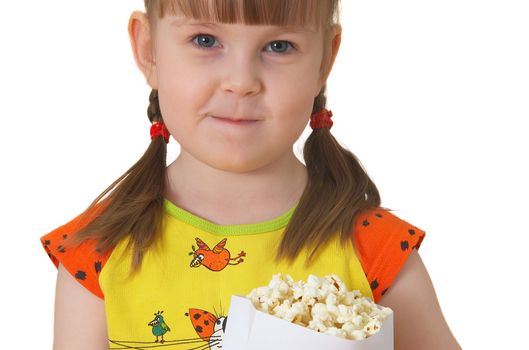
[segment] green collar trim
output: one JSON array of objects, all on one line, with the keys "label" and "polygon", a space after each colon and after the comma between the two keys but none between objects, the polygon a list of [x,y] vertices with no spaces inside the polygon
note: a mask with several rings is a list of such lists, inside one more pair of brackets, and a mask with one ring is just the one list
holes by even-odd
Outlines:
[{"label": "green collar trim", "polygon": [[209,232],[218,235],[235,235],[256,234],[275,231],[285,227],[288,223],[292,215],[298,204],[294,206],[286,212],[276,218],[266,221],[251,224],[229,225],[218,225],[191,213],[177,206],[166,198],[164,198],[164,206],[167,213],[173,217],[201,230]]}]

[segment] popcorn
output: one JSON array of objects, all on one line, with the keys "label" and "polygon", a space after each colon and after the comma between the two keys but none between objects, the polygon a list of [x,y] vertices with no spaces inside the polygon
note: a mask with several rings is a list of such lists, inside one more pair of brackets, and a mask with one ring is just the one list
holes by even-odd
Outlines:
[{"label": "popcorn", "polygon": [[254,288],[246,297],[251,300],[256,309],[291,322],[319,332],[332,335],[351,340],[361,340],[369,337],[380,331],[384,322],[393,311],[389,308],[377,305],[369,298],[362,296],[359,290],[348,291],[344,282],[335,274],[320,277],[310,274],[306,282],[302,281],[295,282],[290,275],[284,276],[279,273],[272,276],[272,280],[265,286]]}]

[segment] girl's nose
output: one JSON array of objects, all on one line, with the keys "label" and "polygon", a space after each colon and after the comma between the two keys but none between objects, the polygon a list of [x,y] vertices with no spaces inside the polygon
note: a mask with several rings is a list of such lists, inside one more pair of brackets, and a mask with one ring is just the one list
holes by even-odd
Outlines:
[{"label": "girl's nose", "polygon": [[231,61],[229,64],[226,64],[223,74],[221,87],[223,91],[234,93],[241,96],[252,95],[256,94],[261,90],[262,86],[259,69],[254,61],[250,58],[246,57],[247,58],[235,59],[233,56],[227,59]]}]

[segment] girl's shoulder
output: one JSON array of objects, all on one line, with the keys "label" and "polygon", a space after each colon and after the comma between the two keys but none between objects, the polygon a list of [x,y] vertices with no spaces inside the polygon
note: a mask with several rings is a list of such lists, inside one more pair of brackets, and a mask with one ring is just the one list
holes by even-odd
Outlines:
[{"label": "girl's shoulder", "polygon": [[[97,250],[95,240],[87,240],[79,245],[72,247],[68,247],[67,241],[73,237],[78,231],[88,223],[85,219],[84,212],[71,220],[40,237],[40,241],[47,254],[57,269],[60,262],[77,281],[87,289],[98,297],[104,299],[99,283],[99,276],[113,250],[101,255]],[[92,209],[93,213],[98,207],[98,205]],[[92,214],[89,210],[88,214]]]},{"label": "girl's shoulder", "polygon": [[373,292],[376,302],[383,296],[392,283],[413,249],[419,249],[425,236],[426,232],[393,213],[389,209],[378,207],[360,213],[354,222],[353,239],[353,244]]}]

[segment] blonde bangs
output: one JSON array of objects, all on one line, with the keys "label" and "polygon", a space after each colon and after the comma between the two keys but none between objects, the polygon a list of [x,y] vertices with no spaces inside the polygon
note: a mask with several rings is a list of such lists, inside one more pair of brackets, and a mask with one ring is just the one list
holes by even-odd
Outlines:
[{"label": "blonde bangs", "polygon": [[338,0],[144,0],[146,12],[150,19],[161,18],[168,14],[201,20],[224,23],[241,23],[249,25],[266,25],[314,27],[318,32],[322,26],[328,28],[334,23],[339,23]]}]

